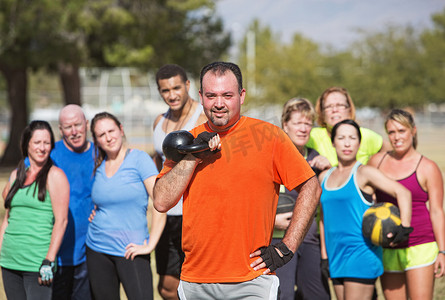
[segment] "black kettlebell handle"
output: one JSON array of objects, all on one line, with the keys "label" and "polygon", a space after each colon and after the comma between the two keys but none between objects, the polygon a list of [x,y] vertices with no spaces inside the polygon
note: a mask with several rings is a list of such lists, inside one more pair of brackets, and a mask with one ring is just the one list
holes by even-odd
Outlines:
[{"label": "black kettlebell handle", "polygon": [[182,145],[177,148],[178,152],[184,154],[192,153],[196,153],[205,151],[209,149],[209,147],[208,143],[203,143],[201,144],[196,144],[186,145]]}]

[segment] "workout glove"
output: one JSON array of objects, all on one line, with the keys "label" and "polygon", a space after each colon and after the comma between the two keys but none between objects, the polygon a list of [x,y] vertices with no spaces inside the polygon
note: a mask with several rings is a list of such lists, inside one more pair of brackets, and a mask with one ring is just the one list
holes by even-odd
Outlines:
[{"label": "workout glove", "polygon": [[54,268],[55,264],[47,259],[44,259],[39,269],[40,276],[42,281],[51,281],[53,278]]},{"label": "workout glove", "polygon": [[320,268],[321,266],[321,273],[323,277],[326,281],[327,280],[330,278],[329,266],[329,262],[328,259],[321,259]]},{"label": "workout glove", "polygon": [[403,225],[399,225],[396,230],[393,234],[394,234],[394,239],[390,242],[394,244],[399,244],[404,242],[408,240],[409,236],[409,234],[413,231],[413,227],[404,227]]},{"label": "workout glove", "polygon": [[[209,132],[205,131],[201,133],[193,140],[193,144],[208,144],[211,139],[218,134],[215,132]],[[196,157],[202,159],[206,158],[219,151],[221,150],[217,149],[216,149],[212,151],[208,150],[203,151],[195,153],[191,153]]]},{"label": "workout glove", "polygon": [[[278,268],[282,266],[291,260],[294,254],[281,240],[278,244],[270,245],[267,247],[260,247],[261,252],[260,256],[263,260],[267,268],[269,268],[271,272],[275,271]],[[281,252],[283,256],[280,256],[276,249],[277,249]]]}]

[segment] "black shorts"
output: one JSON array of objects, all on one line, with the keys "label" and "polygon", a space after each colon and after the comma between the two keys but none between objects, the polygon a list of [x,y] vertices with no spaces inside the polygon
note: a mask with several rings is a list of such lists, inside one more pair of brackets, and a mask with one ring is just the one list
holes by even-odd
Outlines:
[{"label": "black shorts", "polygon": [[185,256],[182,250],[182,216],[168,216],[164,230],[156,247],[155,252],[157,271],[158,275],[170,275],[179,276],[181,272],[181,267]]},{"label": "black shorts", "polygon": [[344,283],[345,281],[361,283],[363,284],[374,285],[377,279],[378,278],[373,278],[369,279],[361,278],[347,277],[343,277],[345,278],[331,278],[333,285],[344,285]]}]

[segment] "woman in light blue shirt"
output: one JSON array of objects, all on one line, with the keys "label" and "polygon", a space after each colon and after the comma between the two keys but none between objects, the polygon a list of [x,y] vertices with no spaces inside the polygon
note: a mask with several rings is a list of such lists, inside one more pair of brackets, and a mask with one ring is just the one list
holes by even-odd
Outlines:
[{"label": "woman in light blue shirt", "polygon": [[92,200],[96,207],[95,216],[89,226],[86,242],[87,248],[87,264],[92,289],[95,299],[119,299],[121,282],[129,299],[153,299],[152,275],[150,265],[150,254],[156,246],[165,224],[165,214],[160,214],[153,209],[153,218],[151,236],[148,232],[147,217],[148,197],[153,195],[153,186],[158,172],[154,163],[148,154],[136,149],[129,149],[124,143],[124,130],[117,118],[109,113],[104,112],[96,115],[92,120],[91,129],[97,155],[94,168],[95,177],[92,189]]}]

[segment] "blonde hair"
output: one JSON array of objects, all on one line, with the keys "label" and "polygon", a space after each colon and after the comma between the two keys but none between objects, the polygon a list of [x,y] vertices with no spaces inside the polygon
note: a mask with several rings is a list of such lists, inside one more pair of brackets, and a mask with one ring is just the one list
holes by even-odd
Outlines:
[{"label": "blonde hair", "polygon": [[314,108],[310,101],[304,98],[293,98],[289,100],[284,104],[281,119],[281,126],[284,127],[284,124],[288,122],[290,119],[292,113],[294,112],[298,112],[302,114],[304,116],[310,119],[313,124],[316,114]]},{"label": "blonde hair", "polygon": [[336,92],[343,94],[345,96],[350,109],[351,114],[349,119],[356,121],[355,120],[355,106],[353,102],[351,97],[346,89],[341,87],[331,87],[327,89],[326,89],[317,100],[316,103],[315,110],[317,114],[317,121],[318,125],[322,127],[326,127],[326,123],[324,119],[323,109],[324,107],[324,102],[328,96],[330,94]]},{"label": "blonde hair", "polygon": [[[391,120],[397,122],[406,127],[412,130],[416,127],[412,114],[404,110],[400,109],[393,109],[386,118],[385,123],[385,129],[387,132],[387,122]],[[413,137],[413,148],[416,149],[418,142],[417,135],[417,131],[416,131]]]}]

